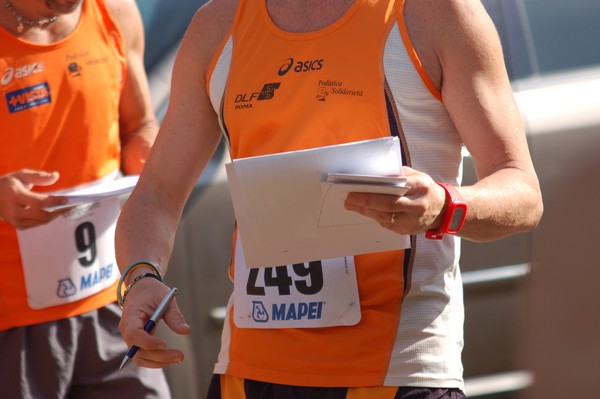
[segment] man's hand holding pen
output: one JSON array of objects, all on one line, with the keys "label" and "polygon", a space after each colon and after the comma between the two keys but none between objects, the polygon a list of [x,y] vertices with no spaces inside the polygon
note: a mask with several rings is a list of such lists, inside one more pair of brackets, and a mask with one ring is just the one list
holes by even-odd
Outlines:
[{"label": "man's hand holding pen", "polygon": [[170,289],[154,278],[144,278],[138,281],[127,295],[127,300],[123,302],[123,312],[119,327],[124,340],[128,344],[129,350],[122,363],[121,368],[131,360],[139,367],[160,368],[179,363],[185,358],[183,352],[177,349],[167,347],[167,342],[162,338],[153,334],[157,325],[161,319],[173,331],[178,334],[185,335],[191,333],[191,327],[186,323],[183,315],[178,308],[175,296],[176,288]]}]

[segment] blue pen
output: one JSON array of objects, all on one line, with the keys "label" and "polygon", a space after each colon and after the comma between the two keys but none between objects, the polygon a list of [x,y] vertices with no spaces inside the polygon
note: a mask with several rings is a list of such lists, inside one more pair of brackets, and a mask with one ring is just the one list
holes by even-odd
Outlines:
[{"label": "blue pen", "polygon": [[[177,288],[173,287],[161,302],[150,318],[144,326],[144,330],[150,334],[157,324],[164,313],[169,304],[174,297],[177,291]],[[130,347],[120,366],[119,370],[123,369],[131,360],[136,353],[139,348],[135,345]]]}]

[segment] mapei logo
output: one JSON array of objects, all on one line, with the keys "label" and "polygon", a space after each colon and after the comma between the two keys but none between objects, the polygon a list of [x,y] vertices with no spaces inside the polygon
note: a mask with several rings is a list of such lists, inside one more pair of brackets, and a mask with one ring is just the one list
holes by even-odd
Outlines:
[{"label": "mapei logo", "polygon": [[34,63],[19,67],[16,68],[10,67],[5,68],[0,79],[0,83],[3,87],[7,85],[13,81],[13,79],[18,79],[23,78],[35,73],[40,73],[44,71],[44,67],[43,63],[39,62],[34,62]]},{"label": "mapei logo", "polygon": [[14,113],[35,107],[44,104],[50,103],[51,101],[50,90],[48,84],[46,82],[7,93],[5,96],[8,107],[10,113]]},{"label": "mapei logo", "polygon": [[276,81],[275,83],[268,83],[263,86],[260,92],[256,92],[240,94],[236,95],[236,97],[234,101],[235,105],[235,109],[252,108],[252,103],[255,101],[260,101],[269,100],[273,98],[276,90],[280,87],[281,83]]},{"label": "mapei logo", "polygon": [[324,302],[320,301],[290,303],[272,304],[271,317],[266,307],[262,301],[252,301],[253,306],[252,311],[252,319],[258,323],[266,323],[270,320],[275,321],[290,321],[313,320],[322,318]]},{"label": "mapei logo", "polygon": [[303,61],[296,61],[292,58],[288,58],[281,66],[278,71],[278,76],[283,76],[293,69],[297,73],[322,70],[323,66],[324,59],[318,59]]}]

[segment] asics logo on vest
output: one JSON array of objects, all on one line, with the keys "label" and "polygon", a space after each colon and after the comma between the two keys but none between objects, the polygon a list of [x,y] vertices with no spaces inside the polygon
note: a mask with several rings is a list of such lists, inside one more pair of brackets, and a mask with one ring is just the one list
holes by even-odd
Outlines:
[{"label": "asics logo on vest", "polygon": [[283,76],[289,72],[293,68],[294,72],[298,73],[305,72],[322,70],[324,59],[318,59],[302,61],[296,61],[292,58],[288,58],[278,70],[278,76]]},{"label": "asics logo on vest", "polygon": [[39,62],[35,62],[30,64],[16,68],[10,67],[5,68],[0,79],[0,83],[5,86],[12,82],[14,79],[18,79],[23,78],[35,73],[40,73],[44,71],[44,67],[43,63]]}]

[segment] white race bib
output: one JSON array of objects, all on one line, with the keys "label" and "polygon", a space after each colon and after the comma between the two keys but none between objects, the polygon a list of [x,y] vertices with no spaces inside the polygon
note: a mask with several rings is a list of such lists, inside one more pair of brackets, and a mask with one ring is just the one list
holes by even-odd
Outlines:
[{"label": "white race bib", "polygon": [[353,256],[277,267],[259,268],[247,268],[244,260],[242,248],[238,237],[236,248],[234,287],[234,323],[241,328],[309,328],[354,325],[360,321],[361,313],[354,261]]},{"label": "white race bib", "polygon": [[116,264],[114,244],[115,225],[120,212],[120,199],[115,197],[92,203],[81,205],[62,215],[46,225],[17,231],[23,266],[29,305],[34,310],[76,301],[96,293],[111,285],[119,278],[120,274]]}]

